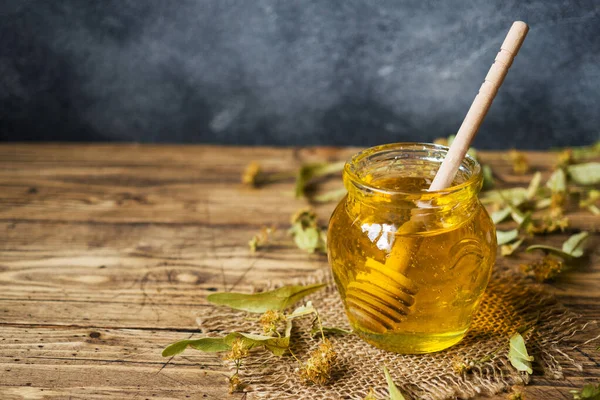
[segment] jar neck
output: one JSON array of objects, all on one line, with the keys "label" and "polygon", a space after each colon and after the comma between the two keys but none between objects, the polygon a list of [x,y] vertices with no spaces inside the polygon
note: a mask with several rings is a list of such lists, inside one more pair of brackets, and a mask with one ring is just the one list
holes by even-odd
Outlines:
[{"label": "jar neck", "polygon": [[468,155],[464,160],[451,187],[438,191],[427,191],[429,185],[449,149],[444,146],[420,143],[399,143],[374,147],[358,153],[344,166],[344,183],[348,192],[348,202],[375,209],[385,210],[392,213],[403,214],[416,212],[423,215],[435,215],[436,219],[442,219],[453,213],[463,214],[479,205],[477,196],[482,184],[481,168],[477,161]]}]

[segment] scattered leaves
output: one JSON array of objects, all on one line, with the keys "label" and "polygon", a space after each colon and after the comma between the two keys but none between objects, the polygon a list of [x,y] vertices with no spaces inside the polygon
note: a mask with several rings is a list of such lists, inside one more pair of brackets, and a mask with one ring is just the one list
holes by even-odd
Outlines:
[{"label": "scattered leaves", "polygon": [[595,385],[593,384],[586,384],[581,391],[575,390],[571,390],[570,393],[573,394],[573,400],[600,400],[600,383]]},{"label": "scattered leaves", "polygon": [[298,248],[305,250],[311,253],[317,252],[326,253],[326,238],[325,233],[318,225],[316,214],[311,209],[305,208],[307,209],[302,209],[294,214],[291,219],[291,223],[292,225],[289,232],[293,237]]},{"label": "scattered leaves", "polygon": [[518,371],[525,372],[532,374],[532,370],[531,363],[534,359],[534,357],[529,355],[526,348],[524,340],[520,333],[515,333],[510,339],[510,344],[508,356],[511,363]]},{"label": "scattered leaves", "polygon": [[390,396],[390,400],[405,400],[404,396],[402,394],[395,384],[394,383],[392,378],[387,368],[387,367],[384,366],[384,372],[388,386],[388,391]]},{"label": "scattered leaves", "polygon": [[326,284],[315,284],[304,286],[295,285],[285,286],[275,290],[253,294],[235,293],[215,293],[208,296],[207,300],[215,304],[227,306],[236,309],[256,313],[264,313],[270,310],[280,311],[289,307],[304,297],[317,291],[324,287]]},{"label": "scattered leaves", "polygon": [[301,366],[299,371],[300,377],[303,382],[319,385],[324,385],[330,380],[332,369],[337,357],[336,353],[333,349],[333,345],[328,339],[324,339],[316,350],[312,352],[308,360]]}]

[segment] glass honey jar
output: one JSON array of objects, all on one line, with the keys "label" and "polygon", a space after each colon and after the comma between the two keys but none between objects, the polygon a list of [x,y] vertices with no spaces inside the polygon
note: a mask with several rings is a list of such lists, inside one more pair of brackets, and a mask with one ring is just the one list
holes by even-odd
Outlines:
[{"label": "glass honey jar", "polygon": [[448,147],[422,143],[400,143],[378,146],[359,152],[346,163],[343,175],[347,194],[332,214],[328,232],[328,256],[335,281],[354,331],[367,342],[386,350],[407,354],[427,353],[442,350],[460,341],[466,333],[486,287],[495,261],[497,244],[494,224],[477,198],[482,184],[481,166],[474,158],[466,155],[451,186],[444,190],[431,192],[427,190],[447,152]]}]

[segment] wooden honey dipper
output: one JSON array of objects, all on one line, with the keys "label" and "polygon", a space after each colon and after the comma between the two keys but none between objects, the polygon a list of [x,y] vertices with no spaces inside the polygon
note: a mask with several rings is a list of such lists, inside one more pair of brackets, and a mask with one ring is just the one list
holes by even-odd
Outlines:
[{"label": "wooden honey dipper", "polygon": [[[346,303],[349,314],[357,323],[373,332],[380,333],[395,329],[410,311],[410,307],[414,304],[418,286],[404,275],[411,264],[411,258],[419,249],[421,239],[404,235],[418,232],[423,226],[423,222],[419,220],[419,210],[430,207],[430,204],[419,204],[418,208],[411,209],[411,218],[396,231],[397,237],[385,264],[368,257],[365,264],[369,271],[357,273],[355,280],[348,285],[346,293]],[[488,73],[464,119],[447,153],[430,186],[428,191],[437,191],[445,189],[451,185],[460,166],[502,83],[528,32],[528,27],[524,22],[515,21],[509,31]]]}]

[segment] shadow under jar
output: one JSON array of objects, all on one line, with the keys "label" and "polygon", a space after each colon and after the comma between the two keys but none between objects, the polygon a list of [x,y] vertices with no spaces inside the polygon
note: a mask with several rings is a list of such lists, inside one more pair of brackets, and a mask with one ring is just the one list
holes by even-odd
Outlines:
[{"label": "shadow under jar", "polygon": [[482,182],[481,166],[470,155],[464,159],[451,186],[444,190],[431,192],[427,190],[447,152],[448,147],[422,143],[399,143],[373,147],[354,155],[344,168],[344,183],[348,193],[335,210],[331,218],[328,234],[328,258],[348,317],[355,332],[367,342],[386,350],[407,354],[427,353],[442,350],[459,342],[467,331],[487,285],[495,259],[497,246],[494,224],[477,198]]}]

